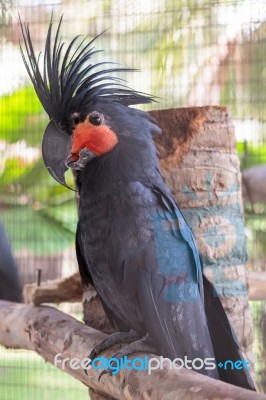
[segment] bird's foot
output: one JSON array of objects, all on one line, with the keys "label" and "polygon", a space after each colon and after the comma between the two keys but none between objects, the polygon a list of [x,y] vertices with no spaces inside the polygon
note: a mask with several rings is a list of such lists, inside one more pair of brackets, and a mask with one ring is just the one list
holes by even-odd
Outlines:
[{"label": "bird's foot", "polygon": [[116,332],[111,334],[101,342],[93,348],[89,356],[88,357],[92,360],[96,358],[102,351],[107,350],[107,349],[115,344],[122,342],[129,343],[134,342],[140,339],[141,337],[133,330],[128,331],[130,332]]},{"label": "bird's foot", "polygon": [[[116,359],[119,360],[128,355],[139,352],[153,353],[157,353],[157,349],[153,343],[149,334],[146,334],[143,338],[136,340],[125,347],[111,357]],[[112,375],[114,373],[113,372],[112,368],[108,368],[104,370],[99,374],[98,381],[100,381],[101,377],[106,374]],[[111,366],[115,364],[114,360],[111,364]]]}]

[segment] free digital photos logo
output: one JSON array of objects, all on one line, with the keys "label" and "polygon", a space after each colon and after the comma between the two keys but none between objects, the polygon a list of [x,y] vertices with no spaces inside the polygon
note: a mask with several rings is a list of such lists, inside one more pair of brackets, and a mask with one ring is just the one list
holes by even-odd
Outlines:
[{"label": "free digital photos logo", "polygon": [[60,352],[54,358],[54,366],[63,369],[71,369],[75,370],[82,369],[85,371],[92,368],[98,371],[103,370],[109,371],[112,375],[116,375],[122,370],[130,370],[147,371],[150,376],[152,371],[165,369],[170,369],[179,370],[183,368],[199,371],[203,369],[210,370],[217,368],[227,370],[240,370],[245,369],[249,370],[250,366],[249,362],[245,360],[227,360],[222,362],[216,363],[214,358],[204,358],[206,359],[197,358],[190,360],[185,355],[184,359],[176,358],[173,360],[162,356],[158,357],[150,357],[146,355],[142,357],[129,358],[125,356],[120,359],[113,357],[109,359],[103,356],[98,357],[93,360],[87,357],[82,359],[76,358],[64,358]]}]

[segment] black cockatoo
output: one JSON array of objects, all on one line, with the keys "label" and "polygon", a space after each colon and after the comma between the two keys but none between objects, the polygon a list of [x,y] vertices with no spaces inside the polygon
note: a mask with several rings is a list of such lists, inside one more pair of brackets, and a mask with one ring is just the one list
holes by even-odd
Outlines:
[{"label": "black cockatoo", "polygon": [[4,229],[0,221],[0,300],[4,300],[16,302],[22,302],[22,289],[19,277],[16,263],[13,256],[9,242]]},{"label": "black cockatoo", "polygon": [[[35,54],[28,25],[22,26],[25,49],[22,56],[29,75],[39,98],[50,119],[44,135],[42,149],[44,162],[51,175],[60,183],[66,186],[64,174],[68,166],[77,171],[76,184],[79,195],[79,218],[76,236],[76,248],[81,277],[86,285],[90,283],[94,285],[109,319],[115,323],[121,332],[114,334],[94,349],[90,357],[95,357],[100,351],[122,339],[130,344],[116,354],[117,358],[139,351],[153,352],[171,359],[215,358],[217,363],[229,360],[243,360],[239,345],[218,297],[211,283],[204,277],[202,265],[193,235],[160,173],[153,135],[161,133],[155,121],[149,114],[128,106],[153,102],[154,97],[135,91],[124,85],[113,73],[128,70],[114,66],[106,66],[105,62],[93,64],[91,60],[96,52],[92,46],[96,38],[90,42],[75,37],[67,47],[60,37],[61,18],[52,41],[52,19],[49,26],[42,62]],[[201,373],[250,389],[254,386],[247,369],[222,370],[217,367],[213,370],[201,369]]]}]

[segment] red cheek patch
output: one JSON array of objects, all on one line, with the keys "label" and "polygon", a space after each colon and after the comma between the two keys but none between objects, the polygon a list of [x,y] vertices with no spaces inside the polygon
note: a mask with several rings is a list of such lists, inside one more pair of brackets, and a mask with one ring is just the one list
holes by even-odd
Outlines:
[{"label": "red cheek patch", "polygon": [[79,158],[79,153],[81,149],[86,147],[91,151],[98,156],[102,155],[112,150],[114,146],[118,143],[118,139],[116,134],[106,125],[95,126],[91,124],[87,121],[78,124],[74,130],[73,135],[73,139],[71,151],[71,159],[75,161]]}]

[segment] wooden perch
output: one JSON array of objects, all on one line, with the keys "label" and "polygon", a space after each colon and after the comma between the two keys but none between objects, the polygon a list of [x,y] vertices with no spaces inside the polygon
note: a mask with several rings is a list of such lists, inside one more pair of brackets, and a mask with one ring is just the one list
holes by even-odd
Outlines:
[{"label": "wooden perch", "polygon": [[[93,346],[101,341],[106,335],[83,324],[54,308],[46,306],[38,307],[22,304],[0,301],[0,343],[6,347],[27,349],[36,351],[47,361],[53,364],[56,354],[61,353],[63,358],[83,360],[89,354]],[[170,399],[194,400],[213,399],[266,400],[266,396],[233,386],[184,369],[178,371],[167,369],[154,371],[149,375],[147,371],[123,370],[114,376],[105,375],[98,382],[99,372],[89,368],[87,376],[83,369],[71,369],[67,361],[63,370],[76,378],[76,379],[104,395],[108,395],[115,399],[124,400],[149,400]],[[114,349],[103,355],[109,357],[113,354]],[[58,367],[63,367],[60,362]]]},{"label": "wooden perch", "polygon": [[76,273],[68,277],[61,280],[60,279],[45,281],[39,286],[35,283],[25,285],[23,289],[23,295],[25,303],[37,305],[45,303],[77,302],[83,302],[83,308],[84,312],[83,318],[85,323],[92,327],[105,333],[110,333],[114,332],[114,328],[110,323],[95,290],[91,285],[85,288],[81,283],[81,279],[79,273]]},{"label": "wooden perch", "polygon": [[49,303],[72,302],[81,302],[82,299],[83,289],[80,276],[78,272],[69,277],[62,279],[50,280],[42,282],[40,286],[34,283],[24,285],[23,292],[23,298],[26,303],[32,303],[36,305],[39,305],[43,303]]}]

